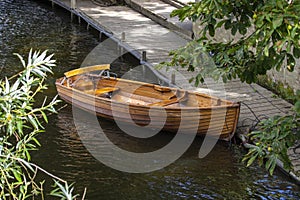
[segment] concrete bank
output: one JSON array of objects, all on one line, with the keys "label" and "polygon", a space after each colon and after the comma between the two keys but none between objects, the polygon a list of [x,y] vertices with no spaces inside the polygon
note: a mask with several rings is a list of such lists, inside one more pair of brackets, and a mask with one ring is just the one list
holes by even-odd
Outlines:
[{"label": "concrete bank", "polygon": [[[75,4],[71,4],[71,0],[50,0],[55,4],[60,6],[68,10],[81,20],[86,21],[88,25],[99,31],[99,35],[104,34],[110,37],[125,48],[129,52],[137,58],[141,60],[141,64],[143,64],[154,70],[153,66],[170,58],[168,54],[170,50],[176,49],[186,44],[189,40],[188,35],[185,34],[189,29],[179,23],[169,20],[168,14],[176,7],[164,4],[159,1],[136,0],[128,2],[130,6],[134,1],[136,11],[128,6],[117,6],[103,7],[96,5],[89,0],[77,0]],[[209,81],[201,88],[194,88],[188,84],[187,80],[196,75],[183,69],[179,69],[176,71],[168,71],[162,70],[156,73],[166,81],[170,83],[175,74],[175,84],[181,87],[192,89],[221,97],[236,101],[242,102],[240,117],[238,125],[238,131],[243,133],[249,129],[260,119],[277,115],[285,115],[291,112],[292,105],[284,100],[279,98],[275,98],[276,95],[264,88],[256,84],[249,85],[238,80],[234,80],[225,84],[218,85],[213,82]],[[159,10],[164,13],[160,15],[165,16],[164,24],[161,25],[153,21],[157,18],[162,18],[155,16]],[[168,23],[177,24],[177,28],[168,28]],[[153,15],[152,20],[146,17],[150,13]],[[142,14],[139,12],[149,12],[148,14]],[[300,154],[296,154],[296,158],[300,158]],[[179,34],[180,27],[184,30]],[[167,11],[163,9],[167,6]]]}]

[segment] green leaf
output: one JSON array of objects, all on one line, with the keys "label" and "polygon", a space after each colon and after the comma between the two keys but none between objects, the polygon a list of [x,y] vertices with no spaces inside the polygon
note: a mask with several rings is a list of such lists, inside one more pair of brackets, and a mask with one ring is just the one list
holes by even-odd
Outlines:
[{"label": "green leaf", "polygon": [[276,161],[274,161],[273,163],[272,161],[271,167],[269,169],[270,174],[273,175],[276,165]]},{"label": "green leaf", "polygon": [[21,134],[22,136],[23,132],[23,124],[22,120],[18,120],[17,123],[17,129],[20,135]]},{"label": "green leaf", "polygon": [[293,54],[295,58],[299,59],[300,57],[300,48],[298,48],[294,47],[293,50]]},{"label": "green leaf", "polygon": [[225,21],[225,25],[224,26],[226,30],[230,29],[232,27],[231,20],[229,19]]},{"label": "green leaf", "polygon": [[48,119],[46,114],[44,113],[46,112],[41,111],[41,113],[43,117],[43,119],[44,119],[46,123],[48,123]]},{"label": "green leaf", "polygon": [[38,130],[39,128],[39,127],[36,121],[32,115],[28,115],[27,119],[28,119],[31,124],[33,125],[34,129]]},{"label": "green leaf", "polygon": [[192,83],[194,81],[195,77],[193,77],[189,79],[189,83]]},{"label": "green leaf", "polygon": [[284,60],[285,56],[283,55],[279,55],[279,57],[278,55],[274,66],[277,71],[281,71],[280,70],[282,66],[282,64]]},{"label": "green leaf", "polygon": [[270,47],[266,46],[264,48],[264,54],[267,58],[269,55],[269,48]]},{"label": "green leaf", "polygon": [[277,29],[278,27],[282,25],[283,19],[282,17],[280,17],[276,18],[276,19],[272,21],[273,29]]},{"label": "green leaf", "polygon": [[12,172],[13,172],[14,176],[19,183],[22,183],[22,179],[20,175],[20,172],[14,169]]},{"label": "green leaf", "polygon": [[32,139],[38,146],[42,146],[41,145],[38,140],[34,137],[32,137]]},{"label": "green leaf", "polygon": [[27,66],[32,66],[32,49],[31,47],[28,57],[28,62]]},{"label": "green leaf", "polygon": [[243,35],[245,35],[247,32],[247,28],[243,26],[239,26],[239,30],[238,28],[240,34]]},{"label": "green leaf", "polygon": [[248,167],[254,162],[258,155],[258,153],[255,153],[255,155],[251,155],[253,156],[248,160],[247,164],[247,168]]},{"label": "green leaf", "polygon": [[26,148],[24,151],[28,162],[29,161],[31,160],[31,156],[28,150]]},{"label": "green leaf", "polygon": [[216,28],[218,28],[222,27],[222,26],[226,21],[227,20],[222,20],[218,22],[216,26]]},{"label": "green leaf", "polygon": [[25,61],[24,60],[22,56],[16,53],[13,55],[16,55],[20,60],[24,68],[26,67]]},{"label": "green leaf", "polygon": [[211,24],[208,25],[209,35],[212,37],[214,37],[215,33],[215,30],[213,25]]},{"label": "green leaf", "polygon": [[294,72],[295,61],[294,57],[290,54],[287,54],[287,67],[288,71],[292,72],[293,70]]},{"label": "green leaf", "polygon": [[238,28],[237,30],[237,25],[235,24],[233,24],[231,31],[232,36],[233,35],[236,35]]},{"label": "green leaf", "polygon": [[34,172],[34,170],[30,164],[30,163],[22,159],[21,162],[25,165],[26,165],[27,168],[33,172]]},{"label": "green leaf", "polygon": [[267,171],[268,170],[269,170],[271,166],[274,161],[274,159],[270,158],[269,158],[266,163],[265,166]]},{"label": "green leaf", "polygon": [[300,100],[299,100],[295,103],[294,107],[295,111],[299,114],[300,114]]}]

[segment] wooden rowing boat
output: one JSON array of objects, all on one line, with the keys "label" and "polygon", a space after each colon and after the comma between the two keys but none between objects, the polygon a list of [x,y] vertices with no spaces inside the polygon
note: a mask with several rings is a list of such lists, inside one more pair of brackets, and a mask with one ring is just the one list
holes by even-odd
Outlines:
[{"label": "wooden rowing boat", "polygon": [[[219,137],[220,139],[229,140],[233,135],[236,129],[240,108],[240,104],[199,93],[176,88],[165,87],[153,84],[111,77],[103,75],[104,70],[108,70],[110,65],[97,65],[94,66],[76,69],[65,73],[65,76],[56,80],[56,85],[58,93],[61,98],[77,107],[91,112],[95,112],[99,116],[127,123],[134,121],[138,125],[160,130],[161,121],[165,120],[163,130],[171,132],[177,132],[180,127],[180,132],[191,133],[196,131],[198,135],[208,134]],[[94,71],[100,71],[100,74],[95,74]],[[151,118],[149,115],[149,110],[151,110]]]}]

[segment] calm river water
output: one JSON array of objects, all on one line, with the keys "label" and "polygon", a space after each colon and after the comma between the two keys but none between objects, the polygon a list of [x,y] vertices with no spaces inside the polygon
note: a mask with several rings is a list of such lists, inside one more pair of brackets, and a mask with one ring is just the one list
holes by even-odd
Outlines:
[{"label": "calm river water", "polygon": [[[108,199],[300,199],[300,188],[278,170],[273,176],[269,176],[265,170],[257,166],[246,168],[241,159],[244,152],[237,147],[230,147],[227,143],[219,142],[208,156],[200,160],[197,155],[202,142],[202,138],[197,138],[187,152],[174,163],[163,169],[151,173],[137,174],[124,173],[110,168],[95,159],[84,147],[76,131],[73,121],[71,107],[67,106],[56,115],[51,116],[45,132],[39,137],[42,147],[33,156],[35,162],[51,172],[71,182],[75,182],[76,190],[79,194],[87,187],[87,196],[89,200]],[[13,53],[19,53],[26,56],[30,48],[43,50],[48,49],[50,53],[54,53],[58,65],[54,70],[54,75],[49,77],[49,89],[44,95],[53,96],[57,93],[53,84],[56,78],[62,76],[63,72],[80,66],[87,54],[99,43],[97,35],[87,31],[85,27],[70,22],[69,15],[58,8],[52,9],[48,2],[24,0],[0,0],[0,55],[1,77],[13,74],[19,70],[20,65]],[[114,123],[101,119],[101,125],[110,139],[116,144],[132,151],[148,152],[165,144],[172,139],[172,135],[164,134],[158,136],[149,142],[134,139],[119,131]],[[120,67],[124,72],[124,66],[135,66],[134,61],[122,61],[116,60],[116,71],[119,72]],[[102,50],[109,56],[116,57],[116,49],[113,44]],[[87,126],[89,122],[86,118],[82,123]],[[91,132],[91,141],[93,136],[92,130],[86,129]]]}]

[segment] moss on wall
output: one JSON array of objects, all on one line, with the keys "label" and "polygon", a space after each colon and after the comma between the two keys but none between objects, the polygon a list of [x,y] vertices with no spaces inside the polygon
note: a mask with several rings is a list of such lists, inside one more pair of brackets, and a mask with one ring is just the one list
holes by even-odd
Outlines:
[{"label": "moss on wall", "polygon": [[267,75],[262,75],[258,77],[258,84],[272,91],[280,97],[283,98],[291,103],[296,103],[294,102],[295,96],[295,92],[293,88],[289,85],[285,83],[285,84],[280,81],[277,80],[275,81]]}]

